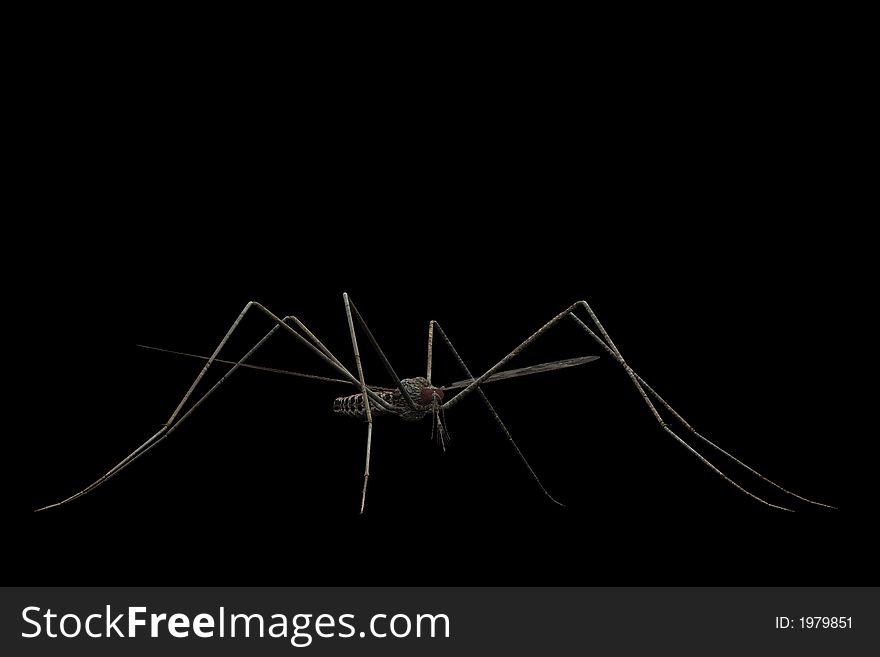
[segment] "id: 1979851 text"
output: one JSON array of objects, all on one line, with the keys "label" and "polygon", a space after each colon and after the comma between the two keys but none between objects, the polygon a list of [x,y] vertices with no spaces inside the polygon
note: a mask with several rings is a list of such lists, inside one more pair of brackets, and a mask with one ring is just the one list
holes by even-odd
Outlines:
[{"label": "id: 1979851 text", "polygon": [[852,617],[838,616],[834,617],[820,616],[805,616],[797,617],[777,616],[775,619],[775,629],[852,629]]}]

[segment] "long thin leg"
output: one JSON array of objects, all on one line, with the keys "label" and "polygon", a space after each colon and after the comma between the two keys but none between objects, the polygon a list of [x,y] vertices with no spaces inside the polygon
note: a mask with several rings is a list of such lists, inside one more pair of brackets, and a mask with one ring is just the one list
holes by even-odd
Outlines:
[{"label": "long thin leg", "polygon": [[[515,451],[530,473],[532,477],[547,497],[559,506],[565,506],[555,499],[546,489],[513,439],[509,431],[503,422],[495,409],[488,399],[481,387],[477,386],[476,389],[492,415],[513,447]],[[432,320],[429,326],[429,351],[433,332],[432,328],[436,327],[438,333],[444,341],[467,377],[474,378],[472,374],[462,358],[459,354],[442,328],[437,322]]]},{"label": "long thin leg", "polygon": [[830,508],[836,507],[811,500],[786,489],[743,462],[698,432],[638,374],[629,366],[592,309],[586,301],[579,301],[576,305],[583,307],[601,334],[602,339],[572,312],[569,316],[591,337],[605,349],[625,370],[648,407],[663,430],[671,435],[699,458],[707,465],[732,484],[750,496],[756,497],[732,481],[670,429],[649,398],[649,394],[664,407],[691,433],[705,443],[772,486],[791,496],[814,505]]},{"label": "long thin leg", "polygon": [[447,409],[451,408],[472,392],[494,373],[499,370],[508,362],[534,342],[562,319],[568,315],[577,305],[573,303],[571,306],[557,315],[541,327],[530,336],[506,356],[479,377],[474,378],[473,382],[450,399],[443,404],[443,408]]},{"label": "long thin leg", "polygon": [[[448,425],[444,428],[445,414],[441,411],[440,404],[440,397],[434,392],[432,400],[432,423],[431,440],[433,441],[436,435],[438,444],[445,451],[446,445],[451,438],[448,431]],[[433,345],[435,320],[429,321],[427,351],[427,358],[426,379],[428,387],[432,387]]]},{"label": "long thin leg", "polygon": [[[385,355],[371,331],[354,304],[350,299],[347,293],[343,293],[347,314],[352,315],[358,320],[371,344],[401,393],[404,399],[412,410],[418,410],[408,391],[406,390],[387,357]],[[352,327],[352,336],[353,334],[353,325]]]},{"label": "long thin leg", "polygon": [[428,386],[432,386],[432,373],[433,351],[433,337],[435,320],[429,321],[427,353],[427,371],[426,378]]},{"label": "long thin leg", "polygon": [[[722,472],[701,454],[668,427],[642,386],[641,378],[630,367],[623,358],[586,301],[578,301],[557,315],[536,331],[511,352],[460,392],[445,403],[442,408],[451,407],[475,389],[484,381],[501,368],[510,360],[563,319],[570,316],[622,366],[633,381],[640,394],[663,430],[669,434],[723,479],[750,497],[770,507],[788,511],[792,510],[785,507],[770,503],[745,489]],[[573,311],[579,307],[583,307],[602,334],[601,338],[577,317]],[[780,490],[800,499],[823,506],[829,506],[799,496],[774,483],[737,459],[733,459]],[[715,449],[732,458],[732,456],[710,441],[694,432],[701,439]],[[681,418],[653,390],[652,394],[678,418]]]},{"label": "long thin leg", "polygon": [[[355,384],[356,379],[307,327],[297,318],[293,315],[280,319],[259,303],[251,300],[246,305],[218,345],[182,399],[165,424],[167,426],[172,423],[219,354],[249,310],[255,306],[274,321],[277,326],[285,329],[328,364]],[[308,340],[287,325],[287,321],[293,321],[296,325],[308,338]]]},{"label": "long thin leg", "polygon": [[245,354],[246,355],[231,368],[200,398],[172,424],[165,424],[160,430],[101,477],[81,491],[59,502],[37,509],[38,512],[68,503],[82,497],[110,479],[153,448],[172,433],[212,394],[241,366],[253,355],[278,328],[277,325]]},{"label": "long thin leg", "polygon": [[372,430],[373,420],[369,397],[367,395],[367,390],[356,336],[354,328],[350,303],[348,295],[344,292],[343,296],[356,364],[359,376],[361,389],[363,394],[365,411],[368,425],[367,436],[366,458],[360,510],[361,515],[364,512],[365,500],[369,475],[369,470],[371,451]]},{"label": "long thin leg", "polygon": [[[199,406],[242,365],[281,327],[286,330],[340,373],[360,387],[361,385],[300,321],[292,315],[281,319],[253,300],[246,305],[198,375],[168,420],[161,429],[100,478],[81,491],[60,502],[43,507],[39,511],[65,504],[81,497],[107,481],[165,439]],[[258,307],[277,324],[240,360],[222,376],[220,380],[189,408],[187,412],[178,417],[180,412],[202,378],[247,312],[251,307]],[[316,344],[312,343],[289,326],[288,321],[294,321]],[[384,401],[367,388],[367,394],[372,393],[380,402]]]}]

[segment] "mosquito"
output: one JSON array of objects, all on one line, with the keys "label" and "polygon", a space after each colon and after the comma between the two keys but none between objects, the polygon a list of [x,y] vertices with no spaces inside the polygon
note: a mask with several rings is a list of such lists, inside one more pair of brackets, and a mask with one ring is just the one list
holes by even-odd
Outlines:
[{"label": "mosquito", "polygon": [[[698,432],[628,364],[586,300],[576,301],[540,327],[509,353],[478,377],[474,376],[439,323],[431,319],[428,328],[426,376],[400,379],[367,324],[347,293],[342,293],[357,373],[357,377],[294,315],[279,317],[256,301],[248,302],[210,356],[203,356],[153,347],[148,349],[202,359],[206,362],[168,419],[157,432],[101,477],[79,492],[59,502],[36,509],[41,511],[69,503],[93,491],[167,438],[208,398],[240,368],[249,368],[309,379],[353,386],[359,392],[334,399],[333,409],[335,413],[365,421],[367,425],[366,454],[359,513],[364,513],[369,476],[374,417],[395,416],[407,421],[418,421],[430,415],[432,419],[432,434],[444,450],[448,442],[445,413],[473,393],[477,393],[532,478],[546,497],[559,506],[564,506],[549,493],[521,451],[482,388],[485,383],[579,366],[597,360],[599,356],[585,356],[503,371],[504,366],[556,325],[567,319],[571,320],[624,370],[660,428],[725,481],[757,502],[774,509],[791,512],[791,508],[765,500],[736,482],[672,429],[661,413],[662,409],[705,446],[716,451],[783,493],[802,502],[832,509],[836,507],[809,499],[786,489],[752,468]],[[334,378],[254,365],[246,362],[279,330],[289,334],[339,374],[343,378]],[[219,354],[247,314],[255,308],[275,324],[239,361],[219,359]],[[356,321],[395,384],[394,389],[366,385],[355,327]],[[435,386],[432,381],[433,345],[437,334],[467,378],[445,386]],[[214,362],[232,365],[215,384],[184,410],[189,400]],[[593,328],[582,319],[578,312],[585,313]],[[447,391],[459,391],[447,399]]]}]

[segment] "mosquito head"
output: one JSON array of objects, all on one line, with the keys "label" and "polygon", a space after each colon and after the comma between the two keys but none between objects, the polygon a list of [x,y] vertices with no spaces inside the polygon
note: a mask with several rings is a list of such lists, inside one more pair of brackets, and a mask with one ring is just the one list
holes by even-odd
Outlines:
[{"label": "mosquito head", "polygon": [[424,386],[420,392],[420,397],[423,402],[427,403],[432,401],[434,394],[436,394],[438,399],[442,402],[444,397],[444,388],[442,387]]}]

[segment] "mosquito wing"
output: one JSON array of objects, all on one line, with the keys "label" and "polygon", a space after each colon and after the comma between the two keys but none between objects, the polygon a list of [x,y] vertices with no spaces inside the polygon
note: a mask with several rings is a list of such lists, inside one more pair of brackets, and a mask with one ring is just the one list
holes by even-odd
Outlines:
[{"label": "mosquito wing", "polygon": [[[246,363],[240,363],[239,367],[314,380],[335,383],[340,383],[348,385],[352,385],[351,381],[315,375],[296,372]],[[154,351],[164,353],[204,360],[210,360],[208,356],[200,355],[145,345],[136,345],[137,347]],[[233,365],[237,365],[236,361],[215,358],[213,362]]]},{"label": "mosquito wing", "polygon": [[[487,378],[484,383],[573,367],[591,362],[598,359],[598,356],[587,356],[545,363],[516,369],[500,371]],[[351,385],[351,381],[295,372],[245,363],[241,367],[321,381]],[[136,345],[139,347],[159,352],[205,360],[210,359],[206,356],[143,345]],[[446,387],[446,389],[464,388],[472,383],[473,379],[456,382]],[[214,362],[235,365],[234,361],[215,358]]]},{"label": "mosquito wing", "polygon": [[[599,356],[587,356],[545,363],[516,369],[500,371],[487,378],[483,383],[502,380],[539,373],[559,370],[577,366],[597,360]],[[466,379],[468,380],[458,381],[444,387],[447,389],[465,388],[472,383],[475,379]]]}]

